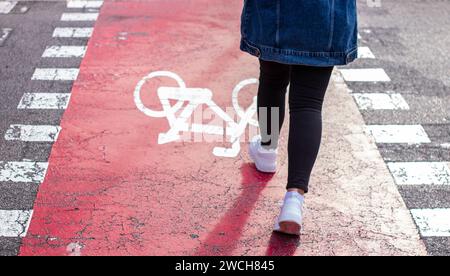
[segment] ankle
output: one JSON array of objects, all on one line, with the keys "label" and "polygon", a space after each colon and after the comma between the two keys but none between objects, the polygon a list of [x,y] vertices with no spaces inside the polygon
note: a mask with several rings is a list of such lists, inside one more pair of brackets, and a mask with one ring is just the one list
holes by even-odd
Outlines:
[{"label": "ankle", "polygon": [[291,192],[297,192],[301,195],[304,196],[305,192],[304,190],[297,188],[290,188],[286,191]]}]

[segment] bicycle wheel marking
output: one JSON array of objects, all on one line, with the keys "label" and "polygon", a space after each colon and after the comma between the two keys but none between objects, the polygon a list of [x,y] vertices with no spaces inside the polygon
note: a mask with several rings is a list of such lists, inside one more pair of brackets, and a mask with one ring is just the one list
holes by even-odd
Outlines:
[{"label": "bicycle wheel marking", "polygon": [[[170,128],[166,133],[160,133],[158,137],[158,144],[164,144],[176,141],[180,139],[180,132],[190,130],[191,132],[207,134],[221,135],[225,134],[230,137],[231,148],[219,147],[213,148],[213,154],[220,157],[236,157],[240,151],[240,138],[245,132],[247,125],[258,126],[258,121],[252,118],[256,113],[256,96],[249,108],[245,111],[239,104],[238,96],[242,89],[249,85],[259,84],[257,79],[250,79],[244,80],[237,84],[233,90],[232,95],[232,104],[238,117],[242,119],[237,122],[211,99],[213,95],[212,91],[206,88],[187,88],[185,83],[182,78],[173,72],[165,71],[157,71],[151,73],[139,81],[136,86],[134,92],[134,101],[138,109],[146,115],[150,117],[161,118],[167,118]],[[158,88],[156,93],[162,106],[162,110],[154,110],[146,107],[142,100],[142,90],[144,85],[150,80],[159,77],[165,77],[173,79],[177,82],[178,87],[170,87],[162,86]],[[206,105],[225,123],[226,127],[223,127],[193,123],[189,125],[187,121],[192,115],[195,109],[202,105]],[[177,100],[176,104],[171,105],[169,100]],[[176,113],[181,110],[178,118]],[[182,109],[186,102],[189,103]]]}]

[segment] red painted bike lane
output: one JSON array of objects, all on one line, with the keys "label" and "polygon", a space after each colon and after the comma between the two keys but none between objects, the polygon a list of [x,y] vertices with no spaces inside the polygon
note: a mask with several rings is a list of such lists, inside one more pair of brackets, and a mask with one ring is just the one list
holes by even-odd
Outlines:
[{"label": "red painted bike lane", "polygon": [[[257,60],[239,51],[239,23],[242,1],[211,0],[181,1],[152,1],[105,2],[99,17],[78,77],[73,87],[71,102],[61,122],[62,131],[52,150],[47,176],[39,190],[30,227],[20,251],[21,255],[190,255],[294,254],[299,240],[272,234],[271,229],[283,194],[286,165],[282,160],[280,172],[273,176],[256,172],[247,155],[245,142],[241,142],[242,150],[234,157],[221,157],[213,153],[215,147],[231,145],[219,142],[180,142],[158,143],[159,133],[166,133],[172,127],[166,117],[153,117],[143,113],[135,104],[135,86],[150,73],[160,71],[174,72],[183,80],[187,88],[208,88],[212,93],[212,101],[223,110],[232,106],[232,92],[241,81],[258,76]],[[162,110],[157,87],[177,87],[176,82],[166,77],[148,80],[141,88],[142,104],[154,110]],[[256,84],[242,90],[239,100],[242,106],[249,107],[256,92]]]}]

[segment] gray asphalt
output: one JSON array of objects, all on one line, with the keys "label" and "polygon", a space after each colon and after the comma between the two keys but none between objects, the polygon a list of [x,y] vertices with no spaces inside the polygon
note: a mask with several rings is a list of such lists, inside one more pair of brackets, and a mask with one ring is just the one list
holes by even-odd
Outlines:
[{"label": "gray asphalt", "polygon": [[[450,34],[448,26],[450,26],[450,1],[434,0],[381,0],[381,8],[371,8],[366,5],[366,1],[359,0],[359,25],[362,38],[360,42],[361,46],[369,46],[377,58],[373,60],[359,60],[349,67],[354,68],[383,68],[393,81],[388,83],[366,84],[349,84],[350,89],[354,92],[377,92],[394,91],[401,94],[410,106],[410,110],[380,111],[361,111],[366,124],[419,124],[423,126],[432,143],[418,146],[402,144],[397,145],[377,144],[384,161],[450,161],[450,149],[442,147],[441,144],[450,142]],[[450,186],[419,186],[400,186],[399,190],[408,208],[450,208]],[[450,255],[450,238],[424,238],[427,249],[430,255]]]},{"label": "gray asphalt", "polygon": [[[52,38],[52,34],[55,27],[92,27],[95,23],[87,22],[61,22],[60,18],[63,11],[68,11],[65,1],[25,1],[19,2],[10,14],[0,14],[0,29],[5,28],[13,29],[9,36],[0,47],[0,161],[17,161],[28,160],[44,162],[48,160],[52,147],[52,143],[29,143],[13,141],[4,141],[3,136],[10,124],[34,124],[59,125],[63,111],[18,110],[17,107],[23,94],[27,92],[54,92],[67,93],[71,91],[72,82],[31,81],[31,77],[36,67],[79,67],[80,59],[63,58],[55,59],[41,57],[46,46],[53,45],[86,45],[88,40],[83,38]],[[22,183],[8,183],[0,182],[0,210],[27,210],[32,209],[38,188],[38,184]],[[8,238],[2,237],[0,241],[0,255],[17,255],[21,240],[17,238]],[[21,8],[25,6],[29,9],[24,14]],[[70,9],[74,12],[81,11],[77,9]]]}]

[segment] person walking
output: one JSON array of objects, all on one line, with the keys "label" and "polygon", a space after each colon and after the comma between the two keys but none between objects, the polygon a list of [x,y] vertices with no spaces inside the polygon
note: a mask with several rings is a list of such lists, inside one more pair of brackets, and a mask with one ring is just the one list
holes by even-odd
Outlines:
[{"label": "person walking", "polygon": [[325,95],[334,66],[347,64],[357,59],[357,13],[356,0],[245,0],[241,17],[241,34],[240,49],[258,58],[260,68],[259,85],[257,99],[257,111],[260,130],[260,134],[252,138],[249,144],[249,154],[257,170],[268,173],[275,173],[277,164],[278,140],[285,116],[285,99],[288,85],[289,89],[288,101],[290,117],[288,147],[288,169],[287,190],[281,211],[275,223],[274,231],[296,235],[300,235],[302,227],[304,196],[308,191],[309,179],[320,148],[322,133],[322,108]]}]

